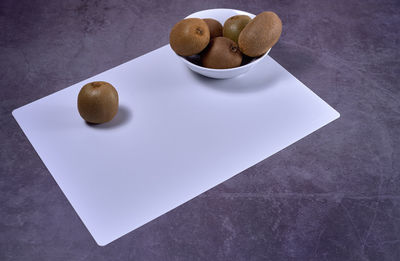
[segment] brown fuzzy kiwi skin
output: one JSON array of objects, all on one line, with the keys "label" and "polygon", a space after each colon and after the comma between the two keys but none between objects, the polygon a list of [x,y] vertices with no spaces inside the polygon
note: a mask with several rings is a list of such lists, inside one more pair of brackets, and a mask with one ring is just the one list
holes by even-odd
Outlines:
[{"label": "brown fuzzy kiwi skin", "polygon": [[92,82],[87,84],[82,87],[78,95],[77,104],[79,113],[83,119],[90,123],[98,124],[107,122],[112,120],[118,111],[118,94],[116,90],[110,83],[102,81],[98,81],[96,82]]},{"label": "brown fuzzy kiwi skin", "polygon": [[242,59],[242,55],[237,44],[228,38],[222,37],[216,37],[211,40],[210,43],[204,52],[202,53],[201,58],[202,65],[205,67],[215,69],[225,69],[237,67],[241,65]]},{"label": "brown fuzzy kiwi skin", "polygon": [[241,51],[246,55],[251,57],[255,57],[260,56],[264,54],[279,40],[282,30],[282,23],[278,15],[271,11],[267,11],[261,13],[254,18],[242,31],[239,36],[238,43]]},{"label": "brown fuzzy kiwi skin", "polygon": [[206,23],[208,26],[210,33],[210,39],[217,37],[222,36],[223,27],[222,26],[220,22],[214,19],[210,18],[205,18],[207,19],[203,19]]},{"label": "brown fuzzy kiwi skin", "polygon": [[236,15],[227,19],[224,24],[223,29],[223,36],[228,38],[232,40],[237,43],[238,43],[238,38],[241,32],[245,27],[251,20],[250,16],[244,15]]},{"label": "brown fuzzy kiwi skin", "polygon": [[199,53],[206,48],[210,40],[210,32],[206,22],[199,18],[189,18],[182,20],[175,24],[170,33],[170,43],[171,47],[178,55],[185,56],[189,56],[194,55]]}]

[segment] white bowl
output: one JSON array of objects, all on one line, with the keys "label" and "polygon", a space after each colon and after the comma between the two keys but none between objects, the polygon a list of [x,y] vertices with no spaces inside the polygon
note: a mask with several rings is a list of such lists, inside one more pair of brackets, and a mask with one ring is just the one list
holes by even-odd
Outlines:
[{"label": "white bowl", "polygon": [[[223,79],[232,78],[247,72],[247,71],[261,60],[266,57],[271,49],[269,49],[265,54],[258,58],[254,59],[249,63],[241,66],[229,69],[212,69],[200,66],[193,63],[188,60],[184,57],[178,56],[186,65],[190,69],[195,72],[210,78]],[[247,12],[233,9],[209,9],[194,13],[184,18],[212,18],[218,21],[223,25],[226,20],[232,16],[237,15],[247,15],[254,19],[255,15]]]}]

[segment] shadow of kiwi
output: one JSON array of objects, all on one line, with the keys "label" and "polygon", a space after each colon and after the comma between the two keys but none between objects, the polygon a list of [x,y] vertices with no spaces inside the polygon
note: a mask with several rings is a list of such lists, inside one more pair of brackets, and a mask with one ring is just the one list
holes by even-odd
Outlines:
[{"label": "shadow of kiwi", "polygon": [[90,127],[97,129],[112,129],[121,127],[125,125],[132,119],[133,115],[130,109],[123,105],[120,105],[116,116],[110,121],[105,123],[100,124],[96,124],[87,122],[85,123]]}]

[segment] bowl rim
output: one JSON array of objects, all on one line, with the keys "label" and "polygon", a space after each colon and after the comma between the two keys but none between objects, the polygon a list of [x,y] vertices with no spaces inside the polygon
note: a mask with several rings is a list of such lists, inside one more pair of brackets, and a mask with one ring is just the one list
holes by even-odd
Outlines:
[{"label": "bowl rim", "polygon": [[[247,64],[245,65],[240,66],[232,68],[224,69],[214,69],[201,66],[200,66],[189,61],[183,57],[175,53],[183,62],[190,66],[192,66],[199,69],[211,72],[226,72],[245,69],[246,68],[251,67],[257,63],[268,55],[271,49],[271,47],[266,53]],[[209,11],[221,10],[234,11],[253,16],[257,16],[256,15],[243,10],[224,8],[216,8],[212,9],[207,9],[195,12],[191,14],[190,14],[183,19],[185,19],[189,18],[189,17],[198,13]]]}]

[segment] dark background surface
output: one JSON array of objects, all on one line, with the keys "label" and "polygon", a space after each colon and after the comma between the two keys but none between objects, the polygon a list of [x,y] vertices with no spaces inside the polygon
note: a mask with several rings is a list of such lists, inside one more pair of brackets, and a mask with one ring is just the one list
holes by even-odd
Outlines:
[{"label": "dark background surface", "polygon": [[[0,260],[273,260],[400,260],[400,91],[398,77],[400,73],[400,5],[400,1],[217,1],[213,0],[164,2],[158,1],[8,1],[1,0],[0,6]],[[162,46],[167,43],[170,28],[180,19],[193,12],[216,7],[234,8],[256,13],[270,9],[279,14],[284,24],[284,32],[279,43],[272,50],[270,55],[342,114],[341,118],[271,157],[202,195],[104,247],[98,247],[11,115],[12,110],[47,95]]]}]

